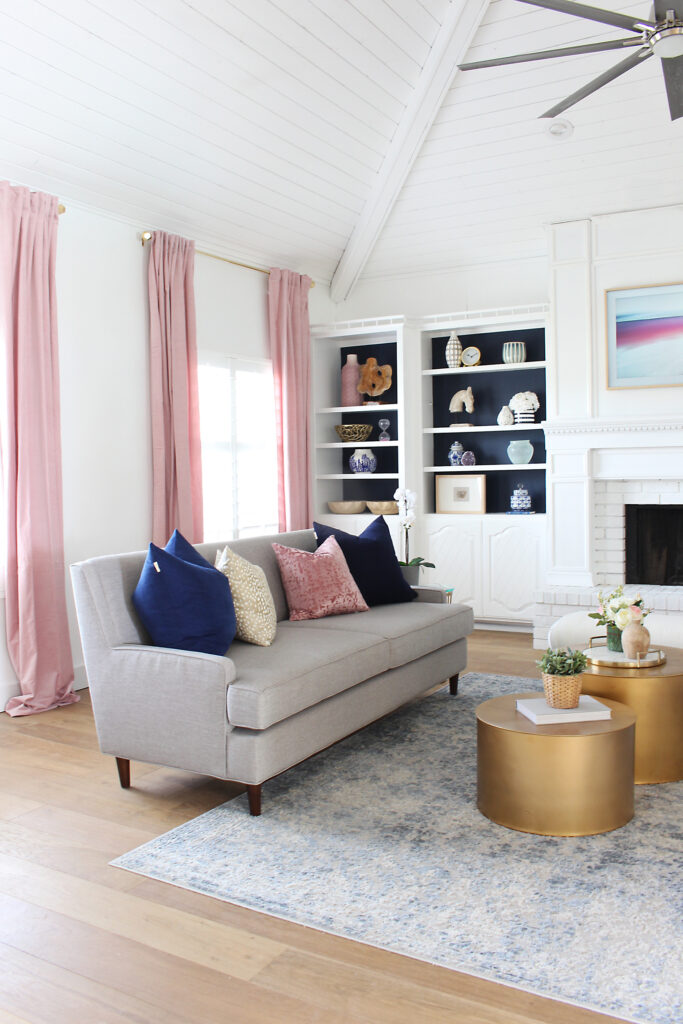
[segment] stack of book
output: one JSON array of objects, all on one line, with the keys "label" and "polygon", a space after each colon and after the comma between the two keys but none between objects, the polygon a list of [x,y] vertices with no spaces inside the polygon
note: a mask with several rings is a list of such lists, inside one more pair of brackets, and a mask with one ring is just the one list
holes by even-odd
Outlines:
[{"label": "stack of book", "polygon": [[591,696],[580,695],[578,707],[567,709],[554,708],[549,705],[544,697],[518,699],[516,703],[517,710],[536,725],[555,724],[567,724],[580,722],[604,720],[611,719],[611,709]]}]

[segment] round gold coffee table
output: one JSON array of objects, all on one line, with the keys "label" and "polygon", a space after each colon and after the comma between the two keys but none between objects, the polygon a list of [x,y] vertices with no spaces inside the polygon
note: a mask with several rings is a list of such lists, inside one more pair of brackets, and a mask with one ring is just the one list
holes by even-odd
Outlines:
[{"label": "round gold coffee table", "polygon": [[610,698],[602,701],[613,709],[610,720],[537,726],[516,710],[517,698],[540,696],[537,692],[507,695],[488,700],[477,707],[478,808],[488,818],[511,829],[544,835],[577,836],[607,832],[623,826],[632,818],[634,809],[634,786],[633,781],[635,714],[628,708]]},{"label": "round gold coffee table", "polygon": [[664,664],[648,668],[632,669],[589,664],[583,674],[582,691],[599,699],[608,698],[621,702],[631,708],[636,713],[635,747],[635,780],[636,784],[669,782],[683,779],[683,650],[665,649],[666,659]]}]

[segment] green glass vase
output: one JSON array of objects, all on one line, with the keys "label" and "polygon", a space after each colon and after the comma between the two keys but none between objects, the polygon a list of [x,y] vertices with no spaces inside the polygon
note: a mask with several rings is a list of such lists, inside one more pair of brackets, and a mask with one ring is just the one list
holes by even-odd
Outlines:
[{"label": "green glass vase", "polygon": [[622,641],[622,634],[620,629],[615,625],[611,623],[607,623],[606,627],[607,631],[607,650],[614,652],[623,652]]}]

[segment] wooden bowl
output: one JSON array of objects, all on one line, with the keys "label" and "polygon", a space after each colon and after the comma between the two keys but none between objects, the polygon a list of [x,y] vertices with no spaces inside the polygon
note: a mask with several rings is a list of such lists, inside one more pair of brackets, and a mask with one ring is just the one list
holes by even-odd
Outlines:
[{"label": "wooden bowl", "polygon": [[360,514],[364,512],[366,507],[366,502],[357,500],[355,501],[330,501],[327,503],[330,512],[334,514]]},{"label": "wooden bowl", "polygon": [[368,501],[367,506],[371,513],[378,515],[391,515],[398,514],[398,506],[396,501],[390,500],[388,501]]}]

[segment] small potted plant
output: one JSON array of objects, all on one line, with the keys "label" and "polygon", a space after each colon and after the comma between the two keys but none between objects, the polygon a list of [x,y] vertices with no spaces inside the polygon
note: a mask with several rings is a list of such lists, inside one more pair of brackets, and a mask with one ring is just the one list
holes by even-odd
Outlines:
[{"label": "small potted plant", "polygon": [[548,648],[537,664],[541,670],[546,701],[552,708],[574,708],[578,706],[582,683],[582,674],[587,664],[587,659],[583,652],[575,651],[570,648]]},{"label": "small potted plant", "polygon": [[400,488],[394,492],[394,498],[397,502],[398,506],[399,522],[403,536],[404,559],[399,561],[405,580],[412,586],[416,586],[419,581],[420,568],[435,568],[434,563],[428,562],[421,556],[410,558],[409,543],[409,531],[415,521],[415,515],[416,493],[408,489]]}]

